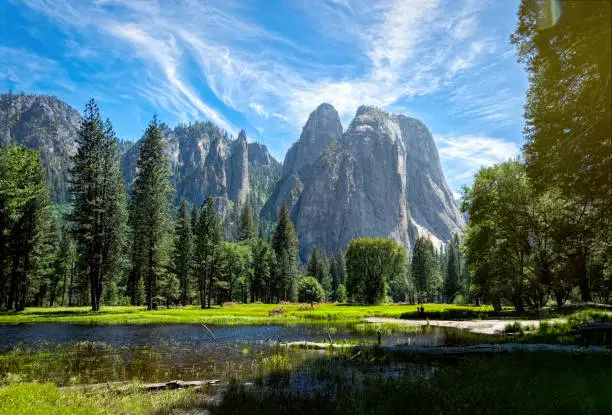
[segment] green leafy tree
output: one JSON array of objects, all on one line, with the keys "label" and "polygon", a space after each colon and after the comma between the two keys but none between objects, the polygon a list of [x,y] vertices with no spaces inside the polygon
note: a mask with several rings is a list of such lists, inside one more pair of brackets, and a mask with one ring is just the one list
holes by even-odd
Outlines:
[{"label": "green leafy tree", "polygon": [[298,295],[298,301],[308,303],[319,302],[323,301],[326,297],[325,291],[317,279],[311,276],[304,276],[298,279],[297,287]]},{"label": "green leafy tree", "polygon": [[84,117],[79,130],[77,139],[78,149],[72,161],[71,180],[74,199],[74,208],[72,218],[75,224],[75,231],[78,254],[79,269],[89,286],[91,306],[93,311],[99,311],[104,284],[122,274],[122,258],[126,249],[126,195],[120,168],[118,143],[110,122],[103,123],[97,106],[92,98],[86,106]]},{"label": "green leafy tree", "polygon": [[178,279],[180,288],[180,300],[181,304],[186,305],[191,303],[192,294],[193,288],[192,277],[194,245],[193,240],[193,232],[191,226],[191,218],[189,210],[190,207],[188,201],[183,201],[180,207],[177,218],[175,228],[174,266],[175,274]]},{"label": "green leafy tree", "polygon": [[221,277],[217,286],[222,286],[225,299],[231,301],[238,299],[243,302],[247,302],[248,290],[248,284],[251,278],[252,268],[251,269],[252,259],[252,253],[250,245],[242,243],[223,242],[221,245]]},{"label": "green leafy tree", "polygon": [[221,225],[221,221],[214,202],[211,196],[208,196],[200,212],[198,224],[195,231],[195,252],[196,272],[198,283],[198,288],[201,307],[205,309],[207,300],[210,309],[215,278],[219,274],[222,265],[221,246],[223,239],[223,231]]},{"label": "green leafy tree", "polygon": [[[597,258],[612,265],[612,156],[612,126],[610,119],[612,113],[611,26],[611,9],[606,1],[565,1],[559,4],[561,14],[554,16],[545,2],[523,0],[519,8],[517,29],[510,39],[517,49],[519,60],[526,68],[530,83],[525,106],[525,132],[526,144],[524,149],[527,172],[538,192],[559,190],[565,199],[564,208],[566,215],[565,229],[557,235],[557,247],[565,246],[563,255],[574,267],[583,302],[591,300],[590,264]],[[551,273],[560,297],[568,286]],[[605,247],[601,251],[602,240]]]},{"label": "green leafy tree", "polygon": [[340,303],[346,303],[347,301],[347,290],[344,284],[340,284],[337,288],[336,293],[336,301]]},{"label": "green leafy tree", "polygon": [[276,287],[279,300],[289,300],[294,299],[295,280],[298,273],[297,267],[298,241],[294,226],[289,216],[289,210],[283,201],[279,214],[279,218],[273,238],[272,246],[276,254],[277,269],[276,276]]},{"label": "green leafy tree", "polygon": [[396,279],[398,275],[405,274],[407,258],[405,249],[390,238],[359,238],[350,241],[346,254],[347,278],[346,287],[350,297],[359,302],[364,302],[370,304],[381,303],[386,298],[386,286],[388,282]]}]

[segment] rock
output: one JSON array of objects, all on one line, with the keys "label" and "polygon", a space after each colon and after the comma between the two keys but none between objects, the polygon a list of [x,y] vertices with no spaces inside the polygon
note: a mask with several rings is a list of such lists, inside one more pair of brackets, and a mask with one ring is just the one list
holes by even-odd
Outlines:
[{"label": "rock", "polygon": [[303,129],[299,139],[287,152],[283,166],[282,176],[264,207],[261,215],[268,220],[275,220],[283,201],[286,201],[291,212],[301,195],[302,187],[301,174],[309,171],[312,165],[327,147],[342,136],[342,126],[337,112],[331,104],[323,103],[314,111],[310,115]]},{"label": "rock", "polygon": [[[176,190],[175,197],[177,201],[186,200],[201,205],[209,194],[215,197],[219,207],[223,208],[229,201],[239,204],[244,203],[252,185],[265,194],[260,196],[266,199],[273,192],[265,174],[251,175],[251,166],[249,152],[252,147],[248,142],[245,130],[241,131],[237,139],[233,139],[223,130],[210,122],[197,122],[187,125],[180,125],[173,129],[162,127],[167,143],[167,150],[173,175],[171,179]],[[256,169],[264,172],[267,168],[279,170],[281,165],[269,154],[265,146],[258,145],[256,157]],[[138,150],[137,144],[125,154],[122,161],[125,180],[129,185],[133,180]]]},{"label": "rock", "polygon": [[232,142],[232,148],[227,167],[228,183],[228,198],[242,205],[246,199],[249,193],[249,177],[248,170],[249,166],[248,157],[248,144],[245,130],[241,130],[236,141]]},{"label": "rock", "polygon": [[71,166],[71,157],[75,154],[77,147],[76,143],[77,131],[82,119],[80,115],[74,108],[52,96],[17,94],[0,94],[0,136],[3,142],[7,136],[9,123],[13,124],[11,132],[13,142],[40,151],[40,156],[51,191],[51,197],[54,202],[64,203],[69,200],[68,170]]},{"label": "rock", "polygon": [[409,250],[418,234],[426,234],[438,244],[448,242],[453,232],[459,232],[464,223],[443,175],[436,147],[431,134],[421,122],[407,117],[390,114],[373,107],[362,106],[357,111],[356,116],[343,136],[328,147],[310,167],[303,167],[299,173],[303,188],[293,209],[292,214],[300,244],[300,255],[303,260],[315,246],[329,254],[346,247],[351,240],[358,237],[391,237]]}]

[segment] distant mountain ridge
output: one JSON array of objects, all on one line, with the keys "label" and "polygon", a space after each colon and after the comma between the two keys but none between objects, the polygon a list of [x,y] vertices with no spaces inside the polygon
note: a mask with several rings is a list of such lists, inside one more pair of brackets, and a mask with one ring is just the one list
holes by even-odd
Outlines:
[{"label": "distant mountain ridge", "polygon": [[70,159],[75,153],[77,148],[76,143],[77,131],[81,121],[81,115],[72,107],[53,96],[39,95],[15,94],[0,94],[0,136],[4,142],[8,135],[11,124],[10,132],[13,141],[33,149],[39,149],[42,162],[50,188],[52,200],[62,203],[69,201],[68,170],[71,164]]},{"label": "distant mountain ridge", "polygon": [[[281,164],[272,157],[264,144],[248,143],[244,130],[233,140],[228,133],[210,122],[198,122],[170,128],[166,124],[162,127],[167,143],[167,147],[176,199],[186,199],[193,203],[201,204],[208,194],[214,195],[222,202],[227,201],[242,204],[253,188],[251,199],[256,209],[260,209],[269,196],[282,168]],[[14,142],[39,150],[54,201],[64,203],[69,201],[68,171],[71,165],[70,159],[75,153],[77,132],[82,118],[78,111],[55,97],[42,95],[12,94],[0,94],[0,132],[3,138],[7,136],[9,123],[14,124],[11,131]],[[139,145],[122,141],[120,147],[123,153],[122,164],[125,180],[128,185],[133,181]]]},{"label": "distant mountain ridge", "polygon": [[[427,127],[418,120],[367,106],[360,107],[348,128],[344,131],[337,111],[329,104],[323,103],[310,114],[299,138],[288,151],[282,165],[272,157],[265,145],[248,141],[244,130],[235,138],[211,122],[196,122],[171,128],[162,123],[177,204],[183,199],[200,205],[208,195],[213,195],[225,217],[226,233],[232,235],[239,207],[248,197],[255,212],[269,225],[274,221],[282,202],[288,203],[300,244],[300,255],[304,260],[314,246],[330,254],[346,247],[351,239],[358,237],[391,237],[408,249],[412,248],[416,235],[426,235],[438,245],[449,241],[453,233],[460,232],[465,223],[444,177],[435,143]],[[81,119],[80,114],[70,106],[52,96],[1,94],[0,99],[0,131],[5,138],[10,124],[12,137],[16,142],[39,150],[52,191],[53,200],[60,203],[69,201],[68,171],[71,157],[76,150],[75,140]],[[134,180],[139,143],[121,142],[124,179],[129,186]]]}]

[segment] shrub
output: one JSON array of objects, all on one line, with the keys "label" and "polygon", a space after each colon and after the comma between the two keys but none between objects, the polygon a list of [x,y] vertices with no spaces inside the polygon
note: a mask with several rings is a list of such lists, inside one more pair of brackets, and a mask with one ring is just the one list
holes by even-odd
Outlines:
[{"label": "shrub", "polygon": [[336,301],[341,303],[345,303],[347,300],[347,291],[345,285],[341,284],[337,287],[336,294]]},{"label": "shrub", "polygon": [[311,303],[314,302],[319,302],[325,299],[325,292],[320,283],[313,277],[309,276],[305,276],[299,280],[298,285],[298,300],[301,302]]},{"label": "shrub", "polygon": [[269,311],[269,316],[281,316],[285,314],[286,313],[286,309],[284,307],[280,306],[281,307],[278,307]]}]

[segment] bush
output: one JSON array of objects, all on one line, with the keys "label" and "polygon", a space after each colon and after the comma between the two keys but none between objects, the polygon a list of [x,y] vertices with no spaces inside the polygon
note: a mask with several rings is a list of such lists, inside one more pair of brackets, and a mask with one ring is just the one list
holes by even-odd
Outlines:
[{"label": "bush", "polygon": [[280,307],[270,310],[268,314],[270,315],[268,316],[281,316],[285,314],[286,313],[286,309],[284,307],[280,306]]},{"label": "bush", "polygon": [[299,280],[298,285],[298,300],[301,302],[311,303],[314,302],[322,302],[325,298],[325,292],[320,283],[313,277],[309,276],[305,276]]},{"label": "bush", "polygon": [[337,287],[336,294],[336,301],[341,303],[345,303],[347,300],[347,292],[346,287],[342,284],[341,284]]}]

